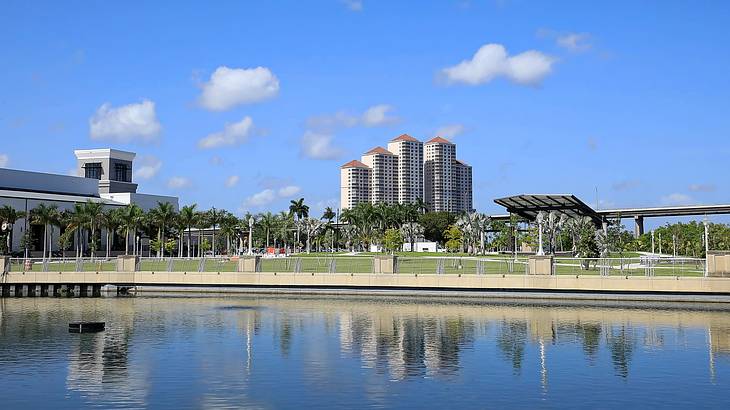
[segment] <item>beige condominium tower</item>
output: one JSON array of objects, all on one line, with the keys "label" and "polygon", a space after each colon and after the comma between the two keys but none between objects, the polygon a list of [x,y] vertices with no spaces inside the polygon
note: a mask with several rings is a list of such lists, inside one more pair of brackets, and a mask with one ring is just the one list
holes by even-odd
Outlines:
[{"label": "beige condominium tower", "polygon": [[388,142],[388,149],[377,147],[363,154],[361,161],[353,160],[341,166],[341,209],[353,208],[359,202],[400,204],[416,203],[419,198],[426,202],[431,211],[459,212],[472,210],[472,170],[470,166],[456,159],[456,145],[438,136],[425,143],[404,133]]}]

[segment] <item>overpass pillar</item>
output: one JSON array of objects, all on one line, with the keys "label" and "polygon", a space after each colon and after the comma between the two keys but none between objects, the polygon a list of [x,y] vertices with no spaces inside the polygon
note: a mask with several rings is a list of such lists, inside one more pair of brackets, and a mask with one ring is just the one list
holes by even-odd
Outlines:
[{"label": "overpass pillar", "polygon": [[637,238],[642,235],[644,234],[644,217],[642,216],[635,216],[634,219],[635,225],[634,234],[635,238]]}]

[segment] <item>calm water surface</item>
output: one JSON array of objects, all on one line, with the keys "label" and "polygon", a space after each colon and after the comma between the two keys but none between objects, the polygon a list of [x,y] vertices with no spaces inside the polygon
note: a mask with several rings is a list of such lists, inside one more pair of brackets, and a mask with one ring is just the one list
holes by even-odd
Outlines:
[{"label": "calm water surface", "polygon": [[[163,297],[73,299],[43,298],[0,299],[0,408],[154,407],[159,408],[243,407],[252,408],[353,407],[411,408],[575,408],[580,407],[603,408],[730,408],[730,312],[695,309],[663,309],[525,305],[485,301],[453,304],[429,299],[290,297]],[[107,331],[96,334],[68,334],[68,321],[107,321]]]}]

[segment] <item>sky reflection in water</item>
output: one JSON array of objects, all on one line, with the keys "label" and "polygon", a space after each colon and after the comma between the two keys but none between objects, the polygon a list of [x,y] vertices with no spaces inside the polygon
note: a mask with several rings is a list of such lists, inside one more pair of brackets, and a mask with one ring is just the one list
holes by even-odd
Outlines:
[{"label": "sky reflection in water", "polygon": [[[286,298],[237,296],[233,297],[146,297],[98,299],[63,299],[29,298],[0,300],[0,388],[5,408],[138,407],[252,407],[256,408],[343,407],[562,407],[717,407],[727,407],[730,375],[730,314],[726,311],[608,307],[522,305],[490,302],[448,303],[439,300],[383,298]],[[97,334],[68,334],[67,323],[76,320],[106,320],[107,331]]]}]

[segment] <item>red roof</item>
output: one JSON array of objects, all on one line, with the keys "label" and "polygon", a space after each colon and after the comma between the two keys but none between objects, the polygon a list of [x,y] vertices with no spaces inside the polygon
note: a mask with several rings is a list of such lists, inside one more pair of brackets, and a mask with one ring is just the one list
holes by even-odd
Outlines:
[{"label": "red roof", "polygon": [[394,155],[393,153],[389,151],[382,147],[378,146],[365,153],[364,155],[378,154],[389,155]]},{"label": "red roof", "polygon": [[426,144],[438,143],[445,144],[454,144],[444,138],[440,137],[437,136],[426,142]]},{"label": "red roof", "polygon": [[353,160],[341,166],[342,169],[347,168],[369,168],[368,166],[361,162],[357,160]]},{"label": "red roof", "polygon": [[407,134],[403,134],[391,140],[392,142],[399,141],[403,141],[420,142],[417,139]]}]

